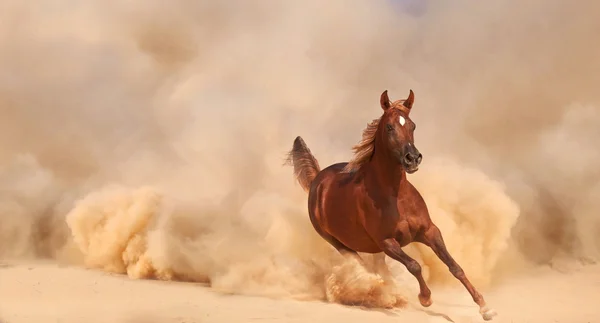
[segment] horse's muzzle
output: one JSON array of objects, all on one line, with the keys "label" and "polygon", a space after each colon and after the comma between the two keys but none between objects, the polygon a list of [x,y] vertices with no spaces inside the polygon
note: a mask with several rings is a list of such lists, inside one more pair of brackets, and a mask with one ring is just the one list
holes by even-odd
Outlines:
[{"label": "horse's muzzle", "polygon": [[413,148],[403,156],[402,163],[404,168],[407,173],[411,174],[415,173],[418,169],[423,157],[421,153],[413,146]]}]

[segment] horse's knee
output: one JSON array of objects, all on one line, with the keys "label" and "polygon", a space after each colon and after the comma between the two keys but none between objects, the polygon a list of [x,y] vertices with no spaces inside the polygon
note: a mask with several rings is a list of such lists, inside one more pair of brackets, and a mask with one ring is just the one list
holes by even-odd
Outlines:
[{"label": "horse's knee", "polygon": [[460,280],[461,279],[465,278],[466,275],[461,267],[457,265],[452,265],[454,266],[450,266],[449,270],[453,276]]},{"label": "horse's knee", "polygon": [[406,263],[406,267],[409,272],[413,275],[416,276],[421,275],[422,269],[419,263],[415,260],[410,259],[412,260]]},{"label": "horse's knee", "polygon": [[395,249],[399,247],[397,241],[391,239],[387,239],[383,241],[382,241],[380,245],[380,247],[384,253],[384,254],[388,254],[390,251],[394,251]]}]

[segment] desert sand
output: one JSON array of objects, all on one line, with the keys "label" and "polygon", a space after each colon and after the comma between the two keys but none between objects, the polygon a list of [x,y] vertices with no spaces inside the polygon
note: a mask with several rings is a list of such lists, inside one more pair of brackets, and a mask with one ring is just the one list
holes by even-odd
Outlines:
[{"label": "desert sand", "polygon": [[[47,322],[78,323],[82,322],[97,323],[111,322],[122,323],[271,322],[441,322],[482,322],[468,295],[461,289],[433,289],[434,305],[426,309],[419,306],[415,296],[404,309],[384,310],[372,310],[314,301],[298,301],[222,294],[212,291],[201,284],[132,280],[120,275],[113,275],[91,270],[63,267],[53,264],[22,264],[2,265],[0,272],[0,308],[3,323],[30,323]],[[499,313],[492,322],[529,323],[546,322],[583,323],[600,321],[598,302],[600,295],[600,265],[588,265],[564,273],[549,269],[537,269],[534,275],[513,280],[500,287],[487,291],[487,300]]]}]

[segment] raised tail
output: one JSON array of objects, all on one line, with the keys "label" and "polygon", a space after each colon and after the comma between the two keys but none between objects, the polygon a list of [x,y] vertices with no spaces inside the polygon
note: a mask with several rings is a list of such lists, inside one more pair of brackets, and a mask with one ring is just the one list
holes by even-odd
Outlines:
[{"label": "raised tail", "polygon": [[312,182],[320,171],[320,168],[318,162],[311,152],[302,138],[299,135],[294,141],[292,150],[288,153],[287,164],[294,166],[294,174],[303,189],[308,192]]}]

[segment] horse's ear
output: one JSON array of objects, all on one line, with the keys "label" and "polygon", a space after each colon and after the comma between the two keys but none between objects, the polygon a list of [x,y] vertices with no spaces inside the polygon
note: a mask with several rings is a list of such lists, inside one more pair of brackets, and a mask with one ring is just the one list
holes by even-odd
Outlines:
[{"label": "horse's ear", "polygon": [[403,102],[403,105],[410,110],[412,108],[414,101],[414,94],[411,88],[409,94],[409,95],[407,99]]},{"label": "horse's ear", "polygon": [[391,107],[391,103],[388,96],[387,90],[385,90],[381,95],[380,100],[381,108],[385,111]]}]

